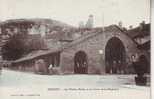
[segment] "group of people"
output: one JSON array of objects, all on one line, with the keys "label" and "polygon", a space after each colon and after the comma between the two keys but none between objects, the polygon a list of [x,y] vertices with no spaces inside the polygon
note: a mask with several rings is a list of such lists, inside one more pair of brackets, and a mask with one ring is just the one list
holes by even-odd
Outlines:
[{"label": "group of people", "polygon": [[[144,72],[148,71],[146,70],[148,65],[148,61],[146,61],[146,57],[143,55],[139,56],[138,54],[134,54],[133,56],[132,54],[130,61],[131,59],[130,63],[131,61],[131,68],[133,68],[134,72],[134,73],[141,72],[139,73]],[[126,70],[126,66],[124,64],[122,60],[113,60],[111,61],[107,61],[106,68],[107,73],[112,74],[125,74],[123,73],[128,72],[128,70]]]},{"label": "group of people", "polygon": [[75,62],[75,73],[87,73],[87,65],[88,65],[86,61],[84,59],[83,61],[79,61]]},{"label": "group of people", "polygon": [[[114,61],[110,62],[110,64],[108,63],[107,73],[114,74],[123,74],[124,73],[123,62],[122,64],[121,60],[112,60]],[[112,64],[111,65],[111,63],[112,63]]]},{"label": "group of people", "polygon": [[113,61],[113,66],[112,73],[123,74],[124,72],[123,64],[122,64],[121,60],[117,60],[119,61]]}]

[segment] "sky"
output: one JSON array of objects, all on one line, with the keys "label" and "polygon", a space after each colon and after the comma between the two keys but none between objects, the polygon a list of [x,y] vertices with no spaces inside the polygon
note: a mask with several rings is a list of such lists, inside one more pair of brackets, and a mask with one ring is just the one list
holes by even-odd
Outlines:
[{"label": "sky", "polygon": [[0,20],[3,21],[9,19],[30,18],[50,18],[52,19],[61,21],[74,26],[78,26],[79,22],[83,21],[85,23],[87,20],[89,15],[93,13],[94,19],[94,26],[105,26],[113,24],[118,24],[118,22],[122,20],[123,26],[128,27],[129,25],[133,25],[133,27],[137,26],[140,22],[144,20],[147,23],[151,22],[150,21],[150,0],[0,0]]}]

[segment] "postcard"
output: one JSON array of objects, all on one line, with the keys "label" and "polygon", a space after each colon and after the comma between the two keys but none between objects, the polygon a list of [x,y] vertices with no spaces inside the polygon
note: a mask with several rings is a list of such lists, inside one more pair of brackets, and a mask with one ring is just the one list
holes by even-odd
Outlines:
[{"label": "postcard", "polygon": [[151,1],[149,0],[0,0],[0,88],[0,97],[3,99],[151,99],[151,86],[151,65],[151,47],[151,12]]}]

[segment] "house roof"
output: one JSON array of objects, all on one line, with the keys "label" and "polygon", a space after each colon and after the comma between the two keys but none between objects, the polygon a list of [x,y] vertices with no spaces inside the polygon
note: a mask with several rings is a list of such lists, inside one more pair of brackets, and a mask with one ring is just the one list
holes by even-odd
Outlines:
[{"label": "house roof", "polygon": [[48,50],[40,50],[34,51],[21,58],[14,61],[11,63],[18,63],[31,60],[37,58],[41,56],[47,55],[53,53],[61,51],[60,49],[52,49]]},{"label": "house roof", "polygon": [[150,34],[150,24],[144,24],[143,28],[141,30],[140,26],[137,27],[132,29],[125,32],[127,35],[133,39],[139,37],[149,36]]},{"label": "house roof", "polygon": [[149,50],[150,48],[151,41],[149,41],[145,43],[137,46],[139,49],[145,50]]}]

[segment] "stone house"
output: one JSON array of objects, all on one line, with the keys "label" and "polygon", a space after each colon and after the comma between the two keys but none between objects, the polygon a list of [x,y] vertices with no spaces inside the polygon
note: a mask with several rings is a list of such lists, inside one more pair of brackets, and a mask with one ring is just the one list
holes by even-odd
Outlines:
[{"label": "stone house", "polygon": [[48,68],[51,63],[55,69],[57,67],[59,66],[60,58],[60,53],[59,49],[54,50],[54,49],[50,50],[42,50],[34,51],[23,57],[19,59],[12,62],[12,66],[10,66],[11,69],[16,70],[25,71],[39,73],[43,74],[47,74],[49,73]]},{"label": "stone house", "polygon": [[148,72],[146,73],[150,73],[150,53],[151,55],[150,48],[151,37],[150,34],[150,24],[145,24],[144,20],[138,27],[131,29],[126,32],[126,35],[127,33],[129,37],[132,38],[137,45],[137,47],[141,52],[142,55],[141,56],[147,65],[146,71]]}]

